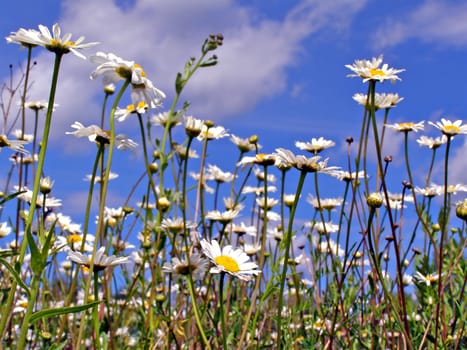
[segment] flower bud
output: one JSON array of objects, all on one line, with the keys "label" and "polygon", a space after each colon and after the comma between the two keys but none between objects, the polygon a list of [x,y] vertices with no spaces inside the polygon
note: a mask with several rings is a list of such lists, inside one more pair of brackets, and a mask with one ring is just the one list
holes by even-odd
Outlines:
[{"label": "flower bud", "polygon": [[50,193],[52,189],[54,182],[55,181],[52,181],[50,177],[46,177],[40,180],[40,188],[39,188],[41,193],[46,194]]},{"label": "flower bud", "polygon": [[463,200],[465,201],[457,205],[456,210],[456,216],[460,219],[466,221],[467,221],[467,199]]},{"label": "flower bud", "polygon": [[152,174],[157,173],[157,172],[159,168],[158,163],[154,162],[150,164],[149,165],[149,170],[151,173]]},{"label": "flower bud", "polygon": [[167,197],[160,197],[157,201],[157,209],[158,209],[163,212],[167,211],[169,209],[170,205],[170,203]]},{"label": "flower bud", "polygon": [[377,192],[375,192],[368,195],[367,199],[367,203],[370,208],[379,208],[382,206],[383,200],[381,194]]}]

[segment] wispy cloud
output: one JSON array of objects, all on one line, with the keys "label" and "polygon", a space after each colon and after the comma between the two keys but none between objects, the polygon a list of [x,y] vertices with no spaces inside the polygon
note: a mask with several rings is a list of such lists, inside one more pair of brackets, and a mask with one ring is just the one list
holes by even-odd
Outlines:
[{"label": "wispy cloud", "polygon": [[455,1],[425,0],[423,4],[415,8],[410,12],[405,15],[387,18],[385,22],[375,33],[373,37],[374,45],[375,49],[381,50],[382,48],[392,47],[412,39],[418,40],[428,43],[442,46],[467,47],[467,21],[465,20],[467,16],[467,3],[463,2]]},{"label": "wispy cloud", "polygon": [[[216,120],[251,109],[261,100],[283,92],[288,88],[287,69],[296,63],[300,56],[303,41],[318,30],[332,28],[340,30],[349,25],[353,17],[364,5],[366,0],[338,0],[330,2],[315,0],[301,1],[293,7],[280,19],[271,19],[256,10],[229,0],[217,1],[179,1],[161,0],[156,2],[148,0],[135,1],[132,7],[118,7],[113,0],[84,0],[79,2],[67,1],[63,3],[62,14],[59,21],[64,31],[72,32],[74,36],[85,35],[88,41],[101,41],[98,50],[112,52],[126,59],[135,61],[144,67],[148,76],[163,90],[171,96],[176,72],[182,70],[185,62],[189,57],[199,55],[201,44],[209,33],[224,33],[225,43],[219,50],[219,66],[213,69],[206,69],[195,77],[187,89],[186,99],[193,102],[191,112],[202,118],[212,118]],[[51,139],[59,139],[76,119],[84,123],[98,123],[100,112],[99,99],[95,98],[103,93],[100,84],[89,80],[89,75],[94,67],[88,62],[67,56],[63,63],[57,100],[60,106],[56,113],[55,124]],[[47,98],[50,75],[51,53],[43,51],[36,58],[40,68],[35,71],[33,77],[35,82],[29,98],[42,99]]]}]

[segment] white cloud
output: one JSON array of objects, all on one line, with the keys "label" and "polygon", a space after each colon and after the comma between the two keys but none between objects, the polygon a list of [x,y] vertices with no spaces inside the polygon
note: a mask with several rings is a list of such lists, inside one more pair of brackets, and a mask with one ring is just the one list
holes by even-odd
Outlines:
[{"label": "white cloud", "polygon": [[458,2],[434,0],[427,0],[421,5],[405,15],[388,18],[384,24],[378,29],[373,37],[374,47],[379,50],[383,48],[390,47],[397,45],[411,39],[416,39],[428,43],[433,43],[445,46],[465,47],[467,44],[467,22],[465,19],[467,16],[467,3],[463,2]]},{"label": "white cloud", "polygon": [[[143,66],[155,84],[171,96],[173,92],[174,80],[177,72],[183,69],[184,64],[191,55],[199,55],[201,44],[209,33],[223,33],[225,38],[224,45],[218,50],[219,66],[202,70],[187,87],[187,94],[182,98],[193,102],[191,112],[202,118],[211,118],[215,120],[251,109],[262,99],[277,95],[288,88],[287,68],[297,63],[301,53],[303,40],[320,29],[329,28],[341,30],[349,24],[354,14],[362,8],[367,0],[338,0],[330,2],[315,0],[302,1],[290,9],[282,19],[270,19],[258,11],[230,0],[209,1],[205,0],[192,1],[150,0],[136,1],[132,7],[123,9],[110,0],[84,0],[80,2],[69,0],[63,3],[60,21],[63,31],[73,33],[73,38],[84,35],[87,41],[101,41],[96,50],[109,51],[129,60],[134,60]],[[89,81],[89,75],[94,67],[88,62],[66,55],[63,61],[56,101],[60,106],[56,113],[51,138],[55,140],[62,137],[76,119],[84,123],[98,123],[100,119],[100,103],[96,96],[102,95],[100,83]],[[36,59],[40,64],[32,76],[35,82],[29,98],[45,99],[48,95],[52,54],[43,50]],[[84,54],[93,54],[93,49]]]}]

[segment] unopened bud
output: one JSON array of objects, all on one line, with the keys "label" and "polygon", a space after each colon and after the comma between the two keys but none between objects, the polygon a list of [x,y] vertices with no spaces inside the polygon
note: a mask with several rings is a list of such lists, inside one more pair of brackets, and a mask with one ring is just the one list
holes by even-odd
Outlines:
[{"label": "unopened bud", "polygon": [[370,208],[378,208],[382,206],[383,200],[381,194],[377,192],[375,192],[368,195],[367,199],[367,203]]},{"label": "unopened bud", "polygon": [[464,202],[460,203],[456,208],[456,216],[460,219],[466,221],[467,221],[467,199],[465,199]]}]

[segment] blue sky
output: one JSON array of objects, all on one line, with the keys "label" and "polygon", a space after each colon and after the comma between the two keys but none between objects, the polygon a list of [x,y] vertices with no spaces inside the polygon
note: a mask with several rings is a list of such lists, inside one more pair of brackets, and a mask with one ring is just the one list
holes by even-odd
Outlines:
[{"label": "blue sky", "polygon": [[[349,72],[344,66],[358,59],[382,55],[391,67],[407,69],[401,74],[402,82],[379,85],[379,91],[398,92],[405,99],[390,114],[390,123],[406,121],[437,121],[442,117],[465,120],[467,113],[467,69],[465,65],[467,54],[467,4],[462,1],[421,1],[311,0],[307,1],[273,0],[269,1],[149,0],[120,1],[104,0],[50,0],[46,2],[22,0],[4,3],[0,28],[4,36],[22,27],[36,29],[39,23],[50,27],[57,21],[65,32],[72,32],[74,37],[84,35],[88,41],[100,41],[101,45],[84,53],[90,55],[97,51],[112,52],[126,59],[140,63],[157,86],[167,93],[166,109],[170,106],[175,76],[189,57],[198,55],[201,43],[209,33],[223,33],[226,40],[218,52],[219,66],[199,72],[188,86],[184,99],[192,102],[189,113],[200,119],[211,119],[242,138],[258,133],[264,152],[272,152],[277,147],[294,149],[294,141],[305,141],[321,136],[334,140],[337,145],[327,153],[331,165],[344,165],[345,137],[358,137],[363,110],[352,98],[353,93],[366,92],[366,86],[358,79],[345,78]],[[63,199],[66,214],[76,216],[83,211],[87,185],[82,179],[91,169],[95,147],[84,140],[65,135],[74,121],[98,124],[99,119],[101,83],[88,79],[94,65],[68,54],[63,63],[56,102],[60,105],[55,114],[51,138],[53,150],[45,169],[46,173],[57,179],[55,196]],[[115,171],[121,175],[111,187],[110,200],[116,206],[121,205],[130,185],[144,170],[141,155],[119,154],[121,160],[115,164]],[[29,99],[47,99],[48,95],[52,54],[44,50],[36,50],[34,59],[39,63],[33,73],[34,85]],[[467,145],[465,137],[457,137],[452,152],[451,183],[467,183],[465,156]],[[220,141],[210,155],[212,162],[231,172],[237,154],[231,143],[226,139]],[[25,60],[25,51],[5,42],[2,47],[0,76],[7,78],[9,63],[17,67]],[[396,166],[403,166],[402,135],[388,131],[385,153],[394,156]],[[420,135],[411,135],[414,157],[423,157],[424,163],[414,163],[416,177],[422,181],[431,153],[420,149],[414,140]],[[117,126],[139,142],[137,123],[128,122]],[[427,124],[423,134],[438,136],[437,130]],[[9,154],[1,152],[0,161],[5,162]],[[442,182],[439,171],[436,180]]]}]

